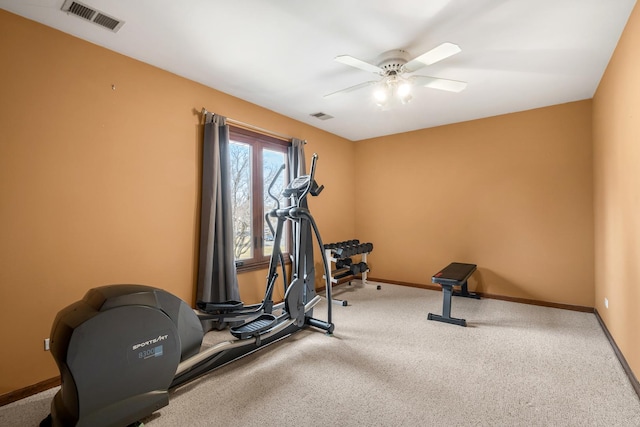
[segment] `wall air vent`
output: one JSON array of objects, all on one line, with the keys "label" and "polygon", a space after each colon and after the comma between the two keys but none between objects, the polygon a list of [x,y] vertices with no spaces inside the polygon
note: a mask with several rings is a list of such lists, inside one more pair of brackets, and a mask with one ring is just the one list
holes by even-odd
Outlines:
[{"label": "wall air vent", "polygon": [[110,16],[87,5],[73,0],[65,0],[65,1],[60,9],[70,15],[73,15],[86,20],[109,30],[116,32],[124,25],[124,21],[119,20]]},{"label": "wall air vent", "polygon": [[327,120],[333,118],[333,116],[327,114],[322,112],[317,112],[319,113],[309,114],[312,116],[320,120]]}]

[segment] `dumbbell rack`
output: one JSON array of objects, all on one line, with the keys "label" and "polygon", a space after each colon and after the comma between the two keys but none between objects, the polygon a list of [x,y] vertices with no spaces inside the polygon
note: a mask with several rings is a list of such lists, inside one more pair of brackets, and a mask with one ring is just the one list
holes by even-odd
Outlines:
[{"label": "dumbbell rack", "polygon": [[[331,272],[331,276],[330,280],[331,284],[339,284],[340,279],[350,276],[355,276],[355,273],[349,271],[350,268],[338,265],[343,261],[354,255],[360,255],[361,259],[359,265],[365,265],[365,269],[359,271],[361,278],[361,283],[366,286],[370,284],[366,281],[369,270],[367,263],[367,257],[374,245],[370,244],[365,244],[360,245],[356,239],[349,242],[357,242],[353,245],[354,251],[341,251],[346,248],[332,247],[341,244],[329,244],[325,245],[325,257],[327,264],[327,270]],[[344,306],[348,306],[348,301],[335,298],[332,298],[332,303]],[[368,246],[368,250],[359,252],[356,246],[366,248]],[[347,283],[350,287],[353,281],[350,279]],[[376,285],[376,289],[381,289],[381,285]]]}]

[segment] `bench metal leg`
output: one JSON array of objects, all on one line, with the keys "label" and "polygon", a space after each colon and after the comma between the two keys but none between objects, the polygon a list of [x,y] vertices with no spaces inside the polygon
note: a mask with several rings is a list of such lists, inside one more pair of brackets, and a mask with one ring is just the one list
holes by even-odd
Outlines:
[{"label": "bench metal leg", "polygon": [[431,313],[428,313],[428,320],[433,320],[467,327],[465,319],[453,318],[451,316],[451,297],[453,293],[453,286],[442,284],[443,300],[443,312],[442,316]]}]

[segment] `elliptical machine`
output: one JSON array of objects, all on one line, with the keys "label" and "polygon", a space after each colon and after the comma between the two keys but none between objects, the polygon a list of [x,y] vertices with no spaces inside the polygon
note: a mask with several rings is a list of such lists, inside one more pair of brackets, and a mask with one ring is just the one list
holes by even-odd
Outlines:
[{"label": "elliptical machine", "polygon": [[[318,195],[323,188],[314,181],[315,169],[318,157],[314,153],[310,173],[292,181],[282,193],[293,201],[291,206],[272,210],[268,215],[277,219],[274,236],[274,248],[270,261],[265,300],[259,309],[258,315],[229,329],[234,338],[201,350],[204,333],[201,321],[211,319],[211,314],[195,311],[179,298],[160,289],[142,285],[109,285],[88,290],[84,298],[59,311],[54,321],[51,333],[51,351],[60,371],[61,388],[53,398],[50,415],[41,422],[40,426],[125,426],[138,422],[169,403],[169,390],[225,364],[258,350],[269,344],[287,337],[308,325],[321,329],[331,334],[334,328],[331,318],[331,304],[327,303],[327,321],[312,318],[313,308],[321,299],[309,285],[301,261],[306,255],[305,233],[296,233],[294,244],[295,271],[285,293],[284,306],[279,314],[270,309],[268,301],[276,279],[278,263],[284,268],[284,258],[280,250],[285,222],[292,221],[301,225],[310,224],[323,257],[323,244],[315,222],[308,209],[300,205],[308,194]],[[327,297],[330,301],[331,285],[327,278],[325,282]],[[330,272],[325,271],[325,278],[330,277]]]},{"label": "elliptical machine", "polygon": [[[196,305],[199,310],[198,317],[202,320],[213,320],[219,323],[228,323],[237,324],[239,320],[244,322],[230,328],[230,333],[241,340],[253,335],[259,337],[259,331],[268,330],[278,322],[279,318],[273,315],[274,310],[283,308],[291,318],[296,318],[298,326],[302,326],[306,323],[332,333],[333,329],[331,322],[331,306],[327,310],[327,322],[321,321],[319,323],[303,310],[306,301],[310,301],[315,295],[314,278],[305,276],[305,262],[308,234],[303,232],[305,222],[309,224],[321,249],[323,244],[316,224],[308,209],[302,206],[307,195],[318,196],[324,188],[316,183],[314,179],[318,155],[313,154],[310,174],[295,178],[282,192],[282,196],[293,201],[289,207],[281,208],[280,199],[272,193],[272,188],[285,168],[284,163],[272,179],[267,192],[276,204],[276,208],[265,214],[265,219],[274,238],[268,271],[267,282],[264,299],[260,304],[247,306],[238,301],[228,301],[221,303],[197,301]],[[292,282],[287,286],[287,279],[285,261],[281,249],[282,236],[284,235],[284,225],[287,221],[296,222],[297,226],[293,245],[294,263],[296,270],[292,272]],[[285,298],[283,303],[274,305],[272,297],[278,275],[278,263],[281,266],[285,288]],[[329,297],[331,294],[331,284],[327,280],[325,284]],[[276,228],[271,221],[271,217],[276,219]],[[326,254],[321,250],[324,263]]]}]

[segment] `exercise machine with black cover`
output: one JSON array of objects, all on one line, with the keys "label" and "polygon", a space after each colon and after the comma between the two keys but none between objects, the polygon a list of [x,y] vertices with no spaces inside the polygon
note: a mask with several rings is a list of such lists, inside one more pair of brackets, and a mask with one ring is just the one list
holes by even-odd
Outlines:
[{"label": "exercise machine with black cover", "polygon": [[[443,314],[439,315],[428,313],[428,320],[432,320],[459,325],[467,327],[465,319],[451,317],[451,295],[460,296],[469,298],[480,299],[478,294],[469,292],[467,281],[476,269],[476,265],[472,264],[453,262],[439,272],[432,276],[432,282],[438,284],[442,287],[443,297]],[[460,291],[457,291],[452,288],[460,286]]]},{"label": "exercise machine with black cover", "polygon": [[[335,328],[331,320],[331,303],[327,304],[327,321],[313,318],[313,308],[321,299],[309,286],[300,260],[305,254],[305,233],[296,233],[293,277],[286,290],[283,309],[279,313],[273,312],[264,303],[259,316],[229,328],[233,339],[202,349],[203,331],[201,321],[208,318],[207,312],[198,314],[181,299],[161,289],[142,285],[109,285],[89,290],[83,299],[61,310],[55,318],[51,334],[51,350],[61,375],[61,388],[55,395],[51,404],[51,413],[40,426],[125,426],[135,423],[168,404],[170,390],[214,369],[287,337],[307,326],[313,326],[331,334]],[[314,153],[310,174],[295,178],[282,193],[292,200],[291,206],[273,209],[268,215],[277,220],[272,253],[267,280],[267,289],[275,280],[277,266],[281,259],[280,248],[284,223],[290,221],[310,225],[321,252],[323,244],[315,222],[308,209],[301,203],[309,194],[318,195],[322,189],[314,180],[317,157]],[[331,292],[329,281],[325,281],[328,300]]]}]

